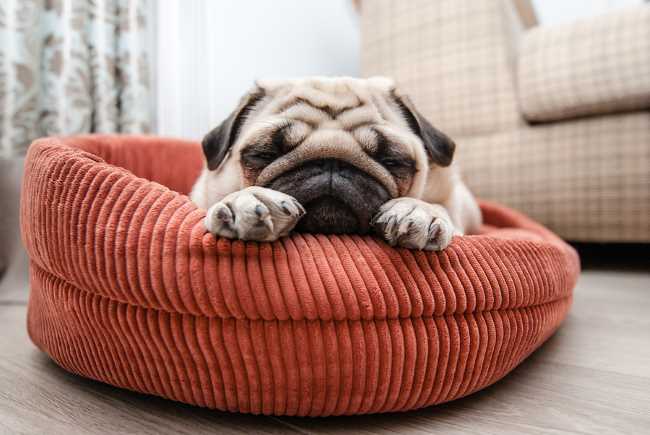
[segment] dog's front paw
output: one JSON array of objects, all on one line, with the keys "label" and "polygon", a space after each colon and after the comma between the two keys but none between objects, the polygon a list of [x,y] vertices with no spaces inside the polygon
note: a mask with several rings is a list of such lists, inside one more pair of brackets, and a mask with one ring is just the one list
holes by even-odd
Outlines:
[{"label": "dog's front paw", "polygon": [[379,211],[372,220],[371,224],[377,233],[383,237],[391,246],[397,246],[414,249],[433,250],[438,251],[446,248],[450,243],[455,232],[454,227],[448,214],[443,206],[427,203],[418,199],[405,197],[391,200],[381,206]]},{"label": "dog's front paw", "polygon": [[205,226],[212,234],[228,238],[235,239],[258,241],[272,241],[289,234],[299,220],[305,213],[303,206],[294,198],[281,192],[261,187],[253,186],[230,194],[214,205],[208,210],[205,221]]}]

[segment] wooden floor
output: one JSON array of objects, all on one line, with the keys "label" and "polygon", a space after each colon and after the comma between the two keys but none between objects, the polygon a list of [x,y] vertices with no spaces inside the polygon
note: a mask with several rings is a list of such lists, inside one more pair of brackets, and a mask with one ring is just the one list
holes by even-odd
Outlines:
[{"label": "wooden floor", "polygon": [[306,418],[278,418],[221,413],[125,391],[72,375],[59,368],[29,342],[25,326],[27,291],[23,287],[0,293],[0,433],[66,434],[123,433],[352,433],[357,434],[400,433],[483,434],[550,434],[567,433],[590,434],[650,434],[650,268],[622,269],[599,265],[584,272],[577,288],[574,306],[564,325],[545,345],[505,378],[491,387],[466,398],[448,404],[408,413],[367,416],[312,419]]}]

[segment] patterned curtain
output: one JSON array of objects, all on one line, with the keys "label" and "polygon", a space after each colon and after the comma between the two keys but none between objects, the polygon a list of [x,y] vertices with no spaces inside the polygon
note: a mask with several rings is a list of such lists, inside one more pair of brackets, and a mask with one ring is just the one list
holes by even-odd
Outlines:
[{"label": "patterned curtain", "polygon": [[22,155],[31,141],[40,136],[96,132],[115,132],[144,133],[150,130],[149,65],[147,50],[146,0],[0,0],[0,158]]}]

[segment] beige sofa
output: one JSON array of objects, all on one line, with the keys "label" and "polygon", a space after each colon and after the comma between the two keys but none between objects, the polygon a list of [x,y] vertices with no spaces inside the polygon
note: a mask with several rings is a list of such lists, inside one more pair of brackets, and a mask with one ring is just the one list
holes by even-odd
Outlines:
[{"label": "beige sofa", "polygon": [[367,76],[379,74],[393,76],[421,110],[434,124],[455,138],[465,179],[478,196],[508,204],[544,223],[567,239],[578,241],[650,241],[650,5],[644,5],[564,25],[536,26],[529,4],[524,1],[498,0],[369,0],[361,3],[362,53],[362,73]]}]

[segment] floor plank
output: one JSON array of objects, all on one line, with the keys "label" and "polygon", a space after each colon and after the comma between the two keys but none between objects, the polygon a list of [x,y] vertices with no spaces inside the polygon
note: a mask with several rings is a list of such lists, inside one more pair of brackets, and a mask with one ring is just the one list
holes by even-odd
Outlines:
[{"label": "floor plank", "polygon": [[572,311],[560,331],[511,374],[487,389],[451,403],[407,413],[366,416],[312,419],[308,418],[280,418],[220,413],[122,390],[70,374],[59,368],[29,342],[25,328],[25,298],[11,297],[0,304],[0,433],[41,433],[70,435],[76,433],[345,433],[378,434],[405,433],[484,434],[599,434],[603,433],[642,434],[650,430],[650,325],[650,274],[638,271],[589,270],[584,272],[576,290]]},{"label": "floor plank", "polygon": [[555,339],[547,344],[541,356],[542,360],[650,378],[650,317],[647,312],[650,308],[650,273],[593,271],[583,272],[576,288],[573,307],[563,326],[555,335]]}]

